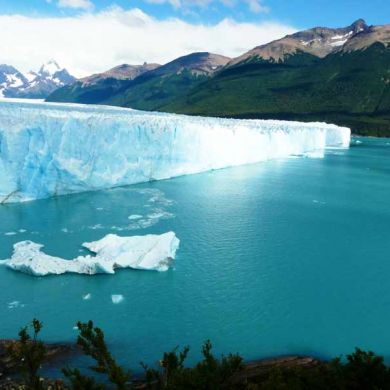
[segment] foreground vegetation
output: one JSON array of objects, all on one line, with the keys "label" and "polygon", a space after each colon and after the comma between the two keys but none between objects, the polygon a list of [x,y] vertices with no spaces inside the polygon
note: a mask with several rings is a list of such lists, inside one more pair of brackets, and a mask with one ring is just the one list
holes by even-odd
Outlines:
[{"label": "foreground vegetation", "polygon": [[78,324],[79,334],[77,340],[77,345],[83,353],[92,359],[93,363],[90,368],[94,374],[90,375],[75,368],[69,367],[63,368],[64,380],[49,380],[41,377],[40,372],[48,352],[47,347],[39,338],[42,327],[42,323],[34,319],[29,327],[21,329],[18,340],[10,344],[6,352],[6,360],[13,362],[15,379],[4,379],[4,367],[0,367],[0,389],[18,389],[41,390],[48,389],[99,390],[110,389],[125,390],[129,389],[182,390],[190,389],[211,390],[225,389],[244,390],[314,390],[330,389],[341,390],[369,390],[390,389],[390,369],[385,365],[382,357],[357,349],[345,359],[337,358],[329,362],[319,362],[309,358],[310,364],[302,364],[302,360],[294,360],[300,364],[282,364],[283,360],[276,360],[271,363],[245,365],[242,358],[236,354],[215,358],[210,341],[206,341],[202,348],[203,359],[193,367],[187,367],[185,363],[189,352],[189,348],[178,349],[165,353],[155,369],[142,364],[144,375],[142,380],[134,380],[131,371],[120,366],[111,354],[106,344],[103,331],[91,322]]}]

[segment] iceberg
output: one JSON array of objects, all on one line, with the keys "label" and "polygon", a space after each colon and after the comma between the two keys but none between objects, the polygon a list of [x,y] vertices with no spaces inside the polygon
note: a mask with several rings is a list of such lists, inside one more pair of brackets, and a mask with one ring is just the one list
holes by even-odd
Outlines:
[{"label": "iceberg", "polygon": [[121,303],[124,299],[123,295],[119,294],[113,294],[115,295],[111,295],[111,299],[113,304],[117,304]]},{"label": "iceberg", "polygon": [[5,100],[0,100],[0,203],[25,201],[72,193],[110,188],[230,167],[297,155],[318,156],[328,147],[349,148],[351,129],[323,123],[306,123],[270,120],[247,120],[195,117],[181,115],[140,111],[115,107]]},{"label": "iceberg", "polygon": [[96,255],[80,256],[72,260],[68,260],[48,255],[42,252],[43,245],[28,241],[17,242],[14,246],[14,251],[11,258],[0,262],[11,269],[35,276],[56,275],[68,273],[74,273],[90,275],[99,274],[114,274],[116,269],[127,268],[142,270],[167,271],[175,257],[180,242],[173,231],[159,235],[152,235],[125,237],[110,234],[98,241],[81,244]]}]

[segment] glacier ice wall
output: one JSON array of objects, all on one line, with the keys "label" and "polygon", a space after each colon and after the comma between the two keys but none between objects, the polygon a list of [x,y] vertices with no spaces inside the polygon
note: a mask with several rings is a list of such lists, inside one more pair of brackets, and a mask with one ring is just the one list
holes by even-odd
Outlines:
[{"label": "glacier ice wall", "polygon": [[294,155],[317,155],[329,147],[349,147],[350,129],[322,123],[305,123],[269,120],[241,120],[195,117],[140,111],[111,107],[45,103],[2,100],[0,104],[0,203],[31,200],[57,195],[114,187],[167,178]]}]

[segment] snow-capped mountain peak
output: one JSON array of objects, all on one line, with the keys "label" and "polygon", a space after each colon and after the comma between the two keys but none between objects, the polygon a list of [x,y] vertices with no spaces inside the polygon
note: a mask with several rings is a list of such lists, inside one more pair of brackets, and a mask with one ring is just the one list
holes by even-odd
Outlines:
[{"label": "snow-capped mountain peak", "polygon": [[232,60],[230,65],[234,65],[252,58],[260,58],[264,60],[279,61],[283,62],[287,58],[300,52],[312,55],[316,57],[323,58],[331,53],[342,50],[344,45],[355,38],[360,38],[369,32],[370,28],[363,19],[359,19],[349,26],[341,28],[337,28],[317,27],[302,31],[297,32],[266,44],[256,47],[243,55]]},{"label": "snow-capped mountain peak", "polygon": [[53,75],[57,72],[62,70],[56,61],[52,60],[51,60],[46,63],[42,65],[38,73],[42,75],[42,74],[46,74]]},{"label": "snow-capped mountain peak", "polygon": [[23,74],[13,67],[8,65],[0,65],[0,96],[8,97],[29,98],[45,98],[56,89],[73,82],[76,80],[66,69],[60,67],[56,61],[51,60],[41,66],[38,72],[31,71]]},{"label": "snow-capped mountain peak", "polygon": [[29,82],[33,81],[37,76],[38,75],[37,73],[33,71],[30,71],[24,74],[24,75],[28,81]]}]

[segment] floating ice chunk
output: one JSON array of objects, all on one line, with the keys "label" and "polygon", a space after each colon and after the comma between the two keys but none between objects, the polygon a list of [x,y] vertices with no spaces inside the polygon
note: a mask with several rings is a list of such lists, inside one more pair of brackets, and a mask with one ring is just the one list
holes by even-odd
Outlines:
[{"label": "floating ice chunk", "polygon": [[8,308],[11,309],[19,308],[20,307],[24,307],[24,304],[20,304],[22,303],[19,301],[14,301],[9,303],[8,304]]},{"label": "floating ice chunk", "polygon": [[8,236],[12,236],[17,234],[18,233],[11,231],[13,232],[6,232],[5,235]]},{"label": "floating ice chunk", "polygon": [[138,215],[134,214],[136,215],[131,215],[127,218],[130,220],[135,220],[142,219],[143,217],[142,215]]},{"label": "floating ice chunk", "polygon": [[90,243],[84,243],[83,246],[92,252],[97,254],[96,258],[101,257],[101,258],[110,259],[113,264],[113,268],[127,268],[151,270],[164,271],[168,270],[171,260],[175,258],[175,255],[179,245],[179,240],[173,232],[169,232],[161,235],[153,235],[126,237],[120,237],[116,235],[110,234],[98,241]]},{"label": "floating ice chunk", "polygon": [[117,304],[121,303],[124,299],[123,295],[119,294],[113,294],[115,295],[111,295],[112,302],[115,304]]},{"label": "floating ice chunk", "polygon": [[86,294],[82,297],[84,301],[85,300],[90,300],[91,299],[91,295],[92,294],[88,293]]},{"label": "floating ice chunk", "polygon": [[71,261],[56,257],[51,256],[46,254],[41,251],[43,245],[28,241],[22,241],[14,245],[14,252],[11,258],[5,263],[9,268],[29,274],[40,276],[51,274],[62,274],[68,272],[81,273],[86,274],[103,273],[111,270],[110,267],[107,271],[105,262],[90,256],[83,257],[79,257]]},{"label": "floating ice chunk", "polygon": [[92,230],[104,229],[104,226],[100,224],[97,224],[95,225],[87,227]]},{"label": "floating ice chunk", "polygon": [[174,217],[174,214],[171,213],[166,211],[160,210],[156,210],[155,212],[147,215],[148,218],[153,219],[166,219]]},{"label": "floating ice chunk", "polygon": [[48,255],[42,252],[43,245],[28,241],[19,242],[14,245],[14,252],[11,258],[5,261],[5,265],[14,270],[37,276],[43,276],[53,274],[75,273],[91,275],[102,273],[113,274],[117,268],[128,268],[146,270],[167,271],[176,254],[180,241],[172,231],[161,235],[154,235],[123,237],[110,234],[98,241],[83,244],[83,247],[93,252],[96,256],[80,256],[72,260],[68,260]]}]

